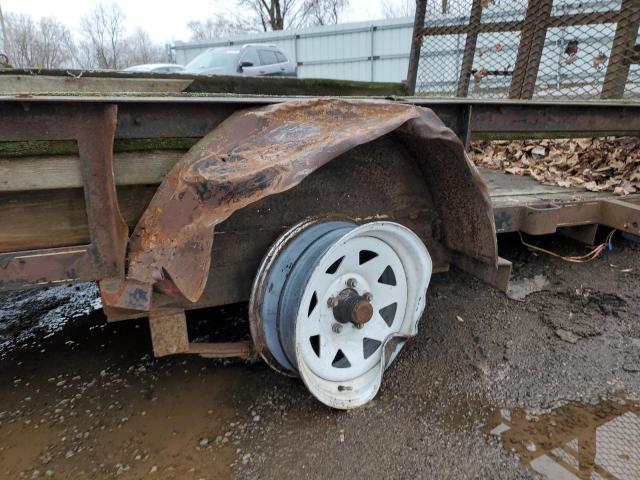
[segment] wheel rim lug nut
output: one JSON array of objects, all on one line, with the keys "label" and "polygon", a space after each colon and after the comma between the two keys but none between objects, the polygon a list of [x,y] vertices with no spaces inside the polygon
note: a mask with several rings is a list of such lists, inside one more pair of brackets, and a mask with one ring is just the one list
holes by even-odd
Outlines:
[{"label": "wheel rim lug nut", "polygon": [[372,294],[368,292],[367,292],[363,295],[366,300],[370,302],[373,298]]},{"label": "wheel rim lug nut", "polygon": [[341,333],[343,326],[339,323],[334,323],[332,326],[332,331],[335,333]]},{"label": "wheel rim lug nut", "polygon": [[327,301],[327,305],[329,308],[333,308],[336,306],[337,302],[338,301],[334,298],[336,297],[329,297]]},{"label": "wheel rim lug nut", "polygon": [[357,285],[357,281],[353,278],[351,278],[347,280],[346,285],[350,288],[355,288]]}]

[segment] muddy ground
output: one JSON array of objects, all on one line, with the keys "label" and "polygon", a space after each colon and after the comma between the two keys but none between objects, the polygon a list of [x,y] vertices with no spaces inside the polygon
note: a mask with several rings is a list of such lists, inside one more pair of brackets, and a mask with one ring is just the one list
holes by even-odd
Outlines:
[{"label": "muddy ground", "polygon": [[[106,325],[92,286],[74,286],[6,296],[0,301],[0,385],[0,477],[5,478],[160,478],[164,479],[273,478],[542,478],[529,462],[557,436],[581,438],[579,416],[604,404],[611,418],[639,419],[635,400],[640,397],[640,244],[614,237],[614,249],[591,264],[574,264],[527,251],[515,236],[501,237],[501,254],[514,262],[513,295],[521,300],[511,299],[458,270],[433,277],[426,312],[417,335],[387,372],[379,396],[366,407],[348,412],[332,411],[314,400],[299,381],[280,376],[261,363],[226,362],[187,357],[152,359],[148,328],[143,320]],[[230,317],[243,333],[246,304],[209,311],[199,322],[214,329]],[[640,478],[640,469],[634,472],[640,429],[638,421],[629,432],[631,445],[616,457],[628,469],[615,474],[619,478]],[[577,431],[552,432],[532,440],[519,437],[517,419],[539,425],[557,414],[548,424]],[[585,253],[585,246],[562,237],[548,237],[534,241],[567,254]],[[511,424],[512,437],[500,437],[499,422]],[[561,421],[562,411],[570,411],[569,421]],[[613,468],[596,457],[600,469]]]}]

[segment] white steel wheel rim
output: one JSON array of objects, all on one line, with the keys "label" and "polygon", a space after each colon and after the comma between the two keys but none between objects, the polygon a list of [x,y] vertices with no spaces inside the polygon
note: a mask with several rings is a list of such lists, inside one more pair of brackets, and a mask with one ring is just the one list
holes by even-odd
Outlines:
[{"label": "white steel wheel rim", "polygon": [[[388,337],[401,331],[407,303],[406,273],[399,257],[393,249],[380,239],[370,236],[354,236],[344,241],[339,242],[322,257],[307,283],[296,321],[297,360],[306,364],[310,372],[325,380],[337,382],[356,379],[379,365],[382,353],[382,344]],[[352,323],[341,324],[334,319],[333,311],[329,304],[330,299],[335,298],[351,281],[355,281],[354,289],[359,295],[370,294],[374,313],[372,319],[359,329]],[[340,327],[340,332],[335,331],[333,327]]]},{"label": "white steel wheel rim", "polygon": [[[295,321],[295,349],[297,369],[306,386],[320,401],[334,408],[349,409],[365,404],[375,396],[379,388],[384,370],[395,358],[407,338],[416,334],[418,321],[424,310],[427,290],[432,270],[432,262],[424,244],[411,230],[393,222],[373,222],[353,229],[333,244],[318,260],[305,285],[299,286],[304,289]],[[328,298],[345,285],[349,278],[355,279],[357,293],[365,293],[363,289],[371,289],[374,317],[359,330],[350,324],[344,324],[341,333],[327,332],[335,322],[329,315],[332,311],[327,305]],[[368,358],[356,358],[350,368],[336,368],[331,353],[344,343],[353,356],[362,348],[364,353],[363,338],[372,338],[382,342]],[[390,266],[394,271],[397,289],[377,281],[380,277],[374,276],[384,263],[383,270]],[[325,360],[312,347],[310,337],[319,333],[321,343],[323,332],[325,337]],[[395,302],[397,306],[391,324],[387,325],[379,311]],[[378,256],[360,265],[359,256],[362,250],[374,251]],[[328,268],[344,255],[344,259],[331,279],[325,276]],[[316,309],[309,311],[314,292],[317,298]],[[345,341],[335,339],[345,332],[347,336]],[[366,265],[380,256],[379,262]],[[383,321],[388,328],[384,329],[379,321]],[[317,308],[317,319],[312,316]],[[320,353],[324,344],[320,343]]]}]

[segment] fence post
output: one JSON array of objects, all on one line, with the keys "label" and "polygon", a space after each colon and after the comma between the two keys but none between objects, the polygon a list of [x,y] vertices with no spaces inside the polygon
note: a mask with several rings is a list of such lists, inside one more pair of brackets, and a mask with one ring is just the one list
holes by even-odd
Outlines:
[{"label": "fence post", "polygon": [[416,11],[414,21],[411,48],[410,52],[406,84],[407,84],[407,95],[415,95],[418,68],[419,64],[421,47],[423,39],[423,31],[425,20],[426,8],[427,0],[416,0]]},{"label": "fence post", "polygon": [[468,25],[463,58],[458,82],[457,97],[467,97],[469,88],[471,72],[473,65],[478,35],[481,21],[482,11],[482,0],[473,0],[470,12],[469,24]]},{"label": "fence post", "polygon": [[528,6],[522,30],[521,37],[509,92],[509,98],[531,99],[533,95],[536,81],[545,41],[547,28],[551,14],[553,0],[530,0]]},{"label": "fence post", "polygon": [[374,82],[374,40],[375,30],[376,30],[375,26],[371,26],[370,29],[370,81]]},{"label": "fence post", "polygon": [[640,0],[622,0],[621,6],[611,52],[606,72],[601,95],[601,99],[613,99],[622,98],[625,88],[633,55],[640,24]]}]

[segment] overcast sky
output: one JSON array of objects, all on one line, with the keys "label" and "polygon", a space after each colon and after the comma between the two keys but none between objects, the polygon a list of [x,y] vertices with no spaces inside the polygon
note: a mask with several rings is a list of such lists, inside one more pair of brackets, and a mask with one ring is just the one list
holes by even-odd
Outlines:
[{"label": "overcast sky", "polygon": [[[225,8],[225,2],[212,0],[126,0],[118,2],[126,14],[129,32],[138,27],[146,29],[155,41],[164,43],[176,40],[189,40],[189,32],[186,25],[189,20],[202,20]],[[89,0],[0,0],[0,5],[4,12],[26,13],[36,18],[44,16],[53,16],[75,30],[81,17],[91,10],[97,2]],[[380,0],[350,0],[350,6],[342,16],[341,23],[347,22],[376,19],[381,17]],[[226,6],[234,6],[233,0],[229,0]],[[111,3],[107,0],[103,3]]]}]

